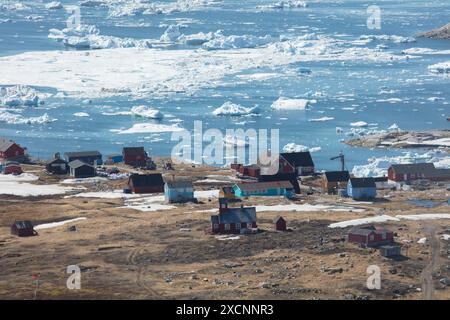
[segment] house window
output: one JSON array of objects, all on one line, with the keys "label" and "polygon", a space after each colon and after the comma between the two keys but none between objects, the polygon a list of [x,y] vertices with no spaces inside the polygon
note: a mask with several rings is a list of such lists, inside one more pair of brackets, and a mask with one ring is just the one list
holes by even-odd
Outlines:
[{"label": "house window", "polygon": [[213,224],[213,229],[218,229],[219,227],[220,226],[216,223]]},{"label": "house window", "polygon": [[230,224],[225,224],[225,230],[228,230],[226,231],[230,230]]},{"label": "house window", "polygon": [[385,232],[383,232],[382,235],[382,239],[385,240],[386,240],[387,236]]},{"label": "house window", "polygon": [[241,229],[241,223],[236,223],[236,229],[239,230]]},{"label": "house window", "polygon": [[370,242],[371,241],[374,241],[374,236],[372,233],[369,237]]},{"label": "house window", "polygon": [[252,223],[247,223],[247,229],[251,229],[252,227]]}]

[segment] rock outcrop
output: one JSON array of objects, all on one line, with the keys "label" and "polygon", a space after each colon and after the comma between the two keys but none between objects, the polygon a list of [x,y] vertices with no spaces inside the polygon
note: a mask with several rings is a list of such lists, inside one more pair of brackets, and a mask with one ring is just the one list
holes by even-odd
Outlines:
[{"label": "rock outcrop", "polygon": [[440,28],[436,29],[426,32],[419,33],[417,36],[422,37],[437,39],[449,39],[450,41],[450,23],[448,23],[448,24]]}]

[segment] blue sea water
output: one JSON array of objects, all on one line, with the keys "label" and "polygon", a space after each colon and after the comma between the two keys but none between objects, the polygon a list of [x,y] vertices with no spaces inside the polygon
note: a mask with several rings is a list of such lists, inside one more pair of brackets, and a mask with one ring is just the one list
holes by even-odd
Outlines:
[{"label": "blue sea water", "polygon": [[[129,96],[117,96],[99,99],[62,98],[57,95],[47,98],[43,106],[22,108],[19,113],[25,117],[41,116],[44,112],[58,121],[37,125],[19,125],[0,122],[0,136],[11,138],[28,148],[31,155],[46,159],[56,152],[97,149],[106,154],[119,152],[124,145],[144,145],[150,155],[169,155],[176,142],[170,141],[170,132],[158,136],[140,133],[120,135],[111,130],[129,127],[144,120],[128,115],[104,116],[105,111],[129,111],[131,107],[142,104],[152,106],[183,121],[182,126],[191,131],[195,120],[202,120],[204,128],[280,129],[280,146],[290,143],[322,148],[312,155],[318,169],[339,169],[339,163],[328,159],[342,151],[346,154],[347,168],[367,163],[368,158],[401,155],[401,150],[371,150],[349,147],[341,142],[349,136],[335,134],[337,126],[348,132],[351,122],[362,121],[376,123],[378,129],[386,129],[395,123],[403,130],[423,130],[450,127],[450,122],[446,121],[450,114],[450,77],[429,74],[428,65],[450,60],[450,55],[422,55],[413,59],[389,63],[364,61],[314,61],[245,70],[239,74],[228,75],[217,85],[197,91],[193,94],[175,93],[165,97],[158,96],[141,98]],[[170,24],[183,23],[183,33],[190,34],[220,30],[226,35],[284,36],[293,37],[306,33],[326,35],[345,40],[358,40],[361,35],[392,35],[412,37],[418,32],[434,29],[449,22],[450,3],[444,0],[382,1],[307,1],[309,7],[274,10],[261,10],[256,7],[277,2],[269,0],[251,1],[224,0],[214,5],[186,11],[152,15],[141,15],[110,18],[106,6],[81,8],[83,24],[97,25],[103,35],[141,39],[158,39]],[[22,1],[32,9],[27,11],[13,10],[1,10],[0,18],[0,58],[31,51],[69,50],[60,43],[48,38],[49,29],[65,27],[68,16],[66,10],[46,10],[43,2]],[[415,43],[396,43],[392,41],[373,41],[364,46],[372,48],[382,44],[395,55],[408,48],[429,48],[435,50],[450,50],[450,41],[418,38]],[[281,96],[311,99],[317,91],[321,93],[316,102],[309,111],[273,111],[269,106]],[[215,117],[211,112],[228,100],[247,107],[258,106],[261,111],[260,117]],[[366,25],[368,5],[377,4],[382,10],[381,30],[369,30]],[[276,73],[283,75],[262,81],[245,81],[237,76],[258,72]],[[198,50],[198,47],[175,45],[164,50]],[[56,94],[56,89],[39,87],[39,92]],[[0,69],[0,87],[9,76]],[[321,123],[308,121],[323,117],[335,118]],[[90,117],[74,117],[76,112],[86,112]],[[42,16],[41,20],[26,19],[31,14]],[[77,5],[78,1],[61,1],[65,5]],[[378,100],[401,99],[395,103]],[[18,1],[1,1],[10,4]],[[440,97],[431,102],[430,97]],[[312,73],[301,73],[306,69]],[[391,94],[380,94],[389,90]]]}]

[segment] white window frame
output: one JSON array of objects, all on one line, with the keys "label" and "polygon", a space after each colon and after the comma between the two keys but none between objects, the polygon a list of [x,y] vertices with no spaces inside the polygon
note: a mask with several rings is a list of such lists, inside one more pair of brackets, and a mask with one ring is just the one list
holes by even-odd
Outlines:
[{"label": "white window frame", "polygon": [[236,230],[240,230],[241,228],[241,223],[236,223],[235,226]]},{"label": "white window frame", "polygon": [[231,228],[230,224],[225,224],[224,227],[225,230],[227,231],[231,230]]}]

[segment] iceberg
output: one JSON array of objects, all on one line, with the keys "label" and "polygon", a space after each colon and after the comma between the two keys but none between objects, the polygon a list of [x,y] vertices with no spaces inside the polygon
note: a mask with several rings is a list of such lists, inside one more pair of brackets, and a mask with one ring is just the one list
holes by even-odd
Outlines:
[{"label": "iceberg", "polygon": [[163,115],[159,110],[149,107],[142,105],[138,106],[136,106],[131,108],[131,112],[133,115],[147,118],[156,119],[163,119]]},{"label": "iceberg", "polygon": [[325,117],[311,119],[307,120],[310,122],[324,122],[334,120],[334,117],[330,117],[324,116]]},{"label": "iceberg", "polygon": [[17,106],[36,106],[40,103],[40,99],[36,91],[32,88],[27,86],[21,85],[17,85],[15,86],[10,86],[0,87],[0,106],[16,107]]},{"label": "iceberg", "polygon": [[305,8],[309,6],[306,2],[297,0],[284,0],[271,4],[262,6],[258,6],[258,8],[265,9],[281,9],[300,8]]},{"label": "iceberg", "polygon": [[183,42],[184,40],[184,35],[181,33],[180,28],[178,25],[170,25],[165,31],[161,37],[160,36],[160,41],[163,42]]},{"label": "iceberg", "polygon": [[213,111],[213,114],[217,116],[240,116],[251,115],[255,115],[259,113],[259,111],[257,107],[244,107],[238,104],[235,104],[229,101],[226,101],[222,106],[218,108]]},{"label": "iceberg", "polygon": [[367,127],[368,125],[368,123],[363,121],[357,121],[359,122],[354,122],[350,124],[353,127]]},{"label": "iceberg", "polygon": [[285,145],[282,150],[286,153],[301,152],[316,152],[321,151],[321,147],[316,147],[310,148],[306,146],[293,143],[289,143]]},{"label": "iceberg", "polygon": [[289,99],[281,97],[279,99],[274,102],[273,103],[271,107],[276,110],[306,110],[310,104],[315,102],[315,100],[311,101],[306,99]]},{"label": "iceberg", "polygon": [[45,8],[49,10],[54,10],[61,9],[63,8],[63,4],[62,6],[61,2],[56,1],[52,1],[52,2],[46,4],[45,7]]},{"label": "iceberg", "polygon": [[29,125],[35,125],[44,124],[56,121],[56,119],[52,119],[46,112],[44,115],[36,117],[25,117],[21,115],[8,112],[4,111],[0,111],[0,122],[4,122],[10,124],[20,125],[24,124]]}]

